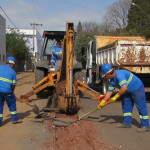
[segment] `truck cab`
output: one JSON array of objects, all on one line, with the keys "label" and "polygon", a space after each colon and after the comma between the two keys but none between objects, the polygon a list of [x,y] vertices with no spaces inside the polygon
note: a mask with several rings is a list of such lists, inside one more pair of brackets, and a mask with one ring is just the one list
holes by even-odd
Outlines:
[{"label": "truck cab", "polygon": [[86,71],[86,81],[88,85],[93,84],[94,84],[95,81],[96,83],[96,66],[97,68],[96,63],[96,50],[97,52],[96,45],[96,40],[93,40],[88,43],[87,52],[87,56]]}]

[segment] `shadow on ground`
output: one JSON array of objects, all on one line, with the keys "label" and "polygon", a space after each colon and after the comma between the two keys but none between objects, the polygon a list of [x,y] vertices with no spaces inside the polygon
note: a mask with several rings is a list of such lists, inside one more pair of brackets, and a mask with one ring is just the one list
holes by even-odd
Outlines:
[{"label": "shadow on ground", "polygon": [[[30,115],[32,111],[27,111],[23,113],[18,113],[18,118],[23,120],[25,118]],[[11,117],[11,116],[9,115],[6,116],[9,117],[10,117],[10,118],[4,120],[2,124],[4,125],[11,121]]]},{"label": "shadow on ground", "polygon": [[[112,124],[117,123],[122,123],[123,119],[123,116],[112,116],[104,115],[100,115],[101,120],[97,121],[100,122]],[[142,126],[141,125],[135,118],[132,118],[132,125],[134,125],[138,127]],[[108,120],[112,120],[113,118],[113,121],[109,122],[108,121]]]}]

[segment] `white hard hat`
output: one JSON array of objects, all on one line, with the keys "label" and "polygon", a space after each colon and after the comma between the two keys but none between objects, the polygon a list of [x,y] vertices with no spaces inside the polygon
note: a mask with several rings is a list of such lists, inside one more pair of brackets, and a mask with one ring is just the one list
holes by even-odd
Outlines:
[{"label": "white hard hat", "polygon": [[8,60],[7,63],[11,64],[15,64],[16,63],[12,60]]}]

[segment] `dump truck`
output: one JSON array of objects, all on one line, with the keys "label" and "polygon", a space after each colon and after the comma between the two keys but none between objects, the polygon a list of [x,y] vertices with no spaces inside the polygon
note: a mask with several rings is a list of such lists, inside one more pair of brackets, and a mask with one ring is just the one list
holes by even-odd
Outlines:
[{"label": "dump truck", "polygon": [[[56,31],[45,31],[43,35],[44,39],[43,49],[44,49],[43,53],[47,54],[46,58],[36,64],[35,77],[35,83],[31,89],[30,89],[22,95],[20,97],[21,100],[27,102],[32,95],[37,94],[41,96],[43,95],[45,91],[48,91],[49,96],[49,100],[47,106],[43,108],[43,110],[48,111],[55,111],[69,113],[76,113],[79,108],[79,100],[80,92],[86,91],[84,92],[86,92],[90,95],[97,98],[100,94],[93,90],[85,84],[81,82],[81,80],[77,78],[77,77],[81,75],[82,71],[82,65],[76,61],[74,53],[74,46],[75,36],[74,25],[72,22],[68,22],[67,24],[66,22],[66,32]],[[60,62],[53,67],[54,68],[49,67],[50,63],[51,55],[50,49],[51,51],[52,46],[54,46],[57,40],[62,40],[63,44],[62,49],[62,57]],[[48,51],[49,55],[45,52]]]},{"label": "dump truck", "polygon": [[150,74],[150,41],[145,40],[145,37],[131,36],[95,36],[95,40],[92,41],[88,44],[87,53],[86,76],[87,83],[90,85],[94,85],[96,83],[100,83],[98,84],[102,86],[102,93],[104,94],[106,93],[109,81],[106,78],[102,79],[101,76],[101,66],[106,63],[112,65],[113,68],[118,69],[125,69],[130,71],[138,76],[143,82],[145,86],[145,91],[148,92],[150,91],[150,83],[148,79]]}]

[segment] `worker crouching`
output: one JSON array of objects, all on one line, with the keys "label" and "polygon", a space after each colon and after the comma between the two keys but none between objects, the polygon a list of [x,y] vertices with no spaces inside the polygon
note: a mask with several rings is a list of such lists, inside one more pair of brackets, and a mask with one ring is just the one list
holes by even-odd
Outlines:
[{"label": "worker crouching", "polygon": [[108,98],[110,98],[116,86],[119,90],[120,89],[118,93],[113,97],[111,98],[111,102],[115,102],[120,96],[123,96],[122,105],[123,113],[124,115],[123,124],[116,126],[119,128],[131,128],[132,118],[132,113],[134,104],[134,102],[139,112],[139,116],[141,121],[141,128],[136,131],[144,131],[148,132],[150,131],[148,113],[146,101],[146,97],[143,83],[142,82],[139,78],[130,72],[126,70],[114,70],[111,65],[107,64],[104,64],[102,67],[102,77],[104,77],[108,79],[110,79],[110,81],[107,93],[106,93],[105,97],[98,106],[99,110],[100,109],[105,105]]},{"label": "worker crouching", "polygon": [[9,58],[8,56],[7,60],[6,65],[1,65],[0,68],[0,126],[2,125],[3,113],[3,112],[4,103],[5,99],[8,106],[11,115],[12,123],[14,124],[23,122],[18,118],[18,117],[16,109],[16,99],[14,93],[13,93],[15,89],[16,83],[16,73],[13,69],[16,63],[15,58],[11,56]]}]

